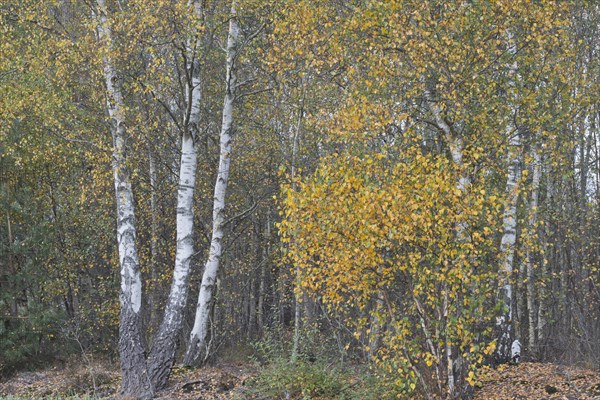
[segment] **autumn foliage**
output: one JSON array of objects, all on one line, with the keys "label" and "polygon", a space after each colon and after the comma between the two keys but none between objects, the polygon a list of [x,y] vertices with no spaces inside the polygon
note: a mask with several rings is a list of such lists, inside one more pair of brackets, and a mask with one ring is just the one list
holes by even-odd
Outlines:
[{"label": "autumn foliage", "polygon": [[[3,0],[0,5],[0,376],[37,363],[64,362],[65,355],[105,353],[123,361],[123,395],[149,398],[163,387],[188,346],[187,364],[212,363],[232,351],[273,346],[280,350],[266,376],[284,376],[297,393],[318,393],[295,385],[293,374],[327,380],[320,367],[351,362],[368,369],[387,396],[438,398],[470,397],[482,378],[482,366],[509,361],[512,343],[520,342],[522,360],[598,364],[600,349],[600,231],[600,96],[600,9],[596,1],[516,0],[154,0]],[[153,384],[138,378],[151,369]],[[335,372],[352,381],[343,367]]]}]

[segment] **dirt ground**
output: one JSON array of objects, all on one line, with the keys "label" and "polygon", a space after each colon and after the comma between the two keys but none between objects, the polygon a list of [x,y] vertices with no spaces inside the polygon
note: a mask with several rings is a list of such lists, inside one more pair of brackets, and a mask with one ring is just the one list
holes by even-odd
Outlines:
[{"label": "dirt ground", "polygon": [[[494,370],[488,369],[481,376],[474,400],[555,400],[600,400],[600,372],[591,370],[545,363],[522,363],[518,365],[504,365]],[[86,393],[105,399],[115,398],[119,383],[118,366],[107,363],[97,362],[92,365],[74,364],[45,370],[38,372],[21,372],[0,383],[0,396],[14,396],[30,399]],[[198,369],[175,368],[168,388],[157,393],[157,399],[214,400],[239,400],[256,398],[249,394],[247,381],[257,374],[252,364],[239,362]]]},{"label": "dirt ground", "polygon": [[480,379],[481,387],[476,393],[475,400],[527,400],[532,399],[540,400],[544,399],[577,400],[600,400],[600,372],[592,370],[547,363],[533,363],[526,362],[516,365],[503,365],[494,370],[487,370]]},{"label": "dirt ground", "polygon": [[[92,366],[81,364],[58,367],[36,372],[20,372],[5,381],[0,381],[0,396],[13,396],[26,399],[39,399],[51,396],[64,396],[76,394],[82,395],[88,394],[97,398],[106,399],[116,398],[119,385],[119,375],[118,366],[103,362],[97,362]],[[157,399],[196,399],[216,400],[245,399],[245,381],[255,373],[251,365],[247,363],[233,363],[216,367],[208,367],[197,369],[174,368],[168,387],[155,395]]]}]

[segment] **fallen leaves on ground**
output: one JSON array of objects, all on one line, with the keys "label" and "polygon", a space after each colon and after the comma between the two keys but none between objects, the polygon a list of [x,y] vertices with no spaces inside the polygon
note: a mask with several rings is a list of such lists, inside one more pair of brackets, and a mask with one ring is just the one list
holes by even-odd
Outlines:
[{"label": "fallen leaves on ground", "polygon": [[207,367],[196,369],[176,368],[173,372],[168,387],[164,390],[157,393],[157,399],[176,399],[195,400],[199,399],[206,400],[224,400],[241,399],[245,398],[244,393],[245,389],[244,385],[247,379],[254,374],[251,366],[246,363],[235,363],[231,364],[221,365],[217,367]]},{"label": "fallen leaves on ground", "polygon": [[15,396],[20,398],[37,399],[52,396],[62,396],[76,394],[95,393],[98,397],[102,397],[114,394],[119,382],[120,376],[118,369],[114,364],[104,361],[94,361],[93,363],[73,362],[66,365],[60,365],[40,371],[31,372],[27,371],[17,373],[6,381],[0,381],[0,396]]},{"label": "fallen leaves on ground", "polygon": [[480,379],[481,388],[476,391],[474,400],[541,400],[545,399],[576,400],[600,400],[600,372],[580,368],[548,363],[535,363],[526,362],[515,365],[502,365],[495,369],[486,369]]},{"label": "fallen leaves on ground", "polygon": [[[547,363],[523,363],[516,365],[502,365],[495,369],[486,369],[482,374],[474,400],[600,400],[600,372],[579,368]],[[30,399],[71,394],[94,394],[99,398],[112,399],[118,391],[119,381],[118,366],[105,363],[95,363],[91,365],[73,365],[53,368],[37,372],[21,372],[4,382],[0,382],[0,397],[9,395]],[[232,363],[217,366],[192,369],[178,367],[174,369],[168,388],[155,394],[157,399],[208,400],[235,400],[251,398],[246,388],[245,382],[257,374],[250,363]]]},{"label": "fallen leaves on ground", "polygon": [[[38,399],[50,396],[64,396],[76,394],[81,395],[88,394],[101,399],[113,399],[118,392],[120,381],[119,365],[103,363],[95,363],[91,365],[79,364],[53,367],[42,371],[30,372],[19,372],[6,381],[0,381],[0,396],[13,396],[25,399]],[[156,399],[211,400],[244,399],[244,383],[252,373],[252,367],[247,363],[239,363],[194,369],[176,367],[173,372],[167,388],[156,393]]]}]

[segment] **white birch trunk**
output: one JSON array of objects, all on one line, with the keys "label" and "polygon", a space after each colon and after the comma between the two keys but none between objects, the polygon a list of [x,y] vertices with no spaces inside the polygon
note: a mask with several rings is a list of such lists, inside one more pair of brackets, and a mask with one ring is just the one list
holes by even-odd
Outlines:
[{"label": "white birch trunk", "polygon": [[519,149],[520,141],[518,133],[514,134],[510,141],[509,160],[508,173],[506,186],[507,202],[503,216],[503,233],[500,246],[501,262],[499,272],[499,281],[501,289],[500,296],[500,302],[504,306],[500,316],[497,317],[497,323],[499,330],[499,335],[496,352],[500,361],[504,362],[510,360],[511,348],[511,344],[513,336],[513,293],[511,280],[513,272],[513,268],[516,234],[517,187],[517,183],[520,178],[520,173],[519,169],[520,159]]},{"label": "white birch trunk", "polygon": [[[530,352],[535,352],[536,348],[535,293],[534,281],[535,277],[533,259],[533,252],[530,245],[528,245],[526,258],[527,266],[527,297],[528,319],[528,344]],[[532,183],[532,191],[529,209],[530,216],[529,221],[529,227],[534,233],[537,225],[537,213],[539,194],[539,189],[541,173],[541,157],[539,151],[534,150],[534,159]],[[530,237],[530,241],[534,240]]]},{"label": "white birch trunk", "polygon": [[[539,302],[537,318],[537,335],[538,351],[541,344],[543,346],[545,339],[546,328],[547,297],[546,284],[544,283],[539,286],[538,298]],[[548,238],[550,235],[547,226],[543,226],[544,237],[541,241],[542,245],[542,252],[543,258],[541,275],[544,280],[548,279],[548,268],[547,270],[548,259],[551,249],[548,242]],[[549,209],[553,209],[554,188],[552,175],[552,168],[551,163],[545,163],[546,174],[546,204]]]},{"label": "white birch trunk", "polygon": [[[424,95],[428,107],[435,119],[436,125],[443,131],[445,139],[449,146],[454,164],[462,170],[464,166],[463,159],[463,142],[461,138],[454,135],[451,128],[442,115],[442,111],[433,99],[432,93],[426,88]],[[445,350],[447,379],[448,391],[450,398],[454,397],[455,389],[454,362],[454,357],[452,353],[452,347],[448,339],[446,333],[445,338]],[[460,176],[456,187],[462,191],[465,191],[470,182],[468,175],[463,171]],[[444,283],[443,296],[443,316],[446,321],[448,320],[448,307],[449,303],[448,294],[446,283]],[[463,240],[466,227],[463,223],[456,228],[457,240]]]},{"label": "white birch trunk", "polygon": [[[186,67],[192,79],[188,84],[188,95],[189,113],[186,119],[188,122],[181,141],[181,156],[179,178],[176,225],[176,252],[173,279],[162,322],[155,336],[149,359],[149,370],[153,385],[157,389],[162,389],[167,385],[171,370],[174,363],[178,337],[181,332],[183,321],[183,312],[187,303],[191,262],[194,252],[193,232],[194,226],[194,216],[193,207],[196,178],[198,148],[196,143],[199,133],[201,91],[199,66],[197,55],[199,44],[199,39],[189,40],[187,52],[190,61]],[[195,18],[201,18],[199,5],[194,2]]]},{"label": "white birch trunk", "polygon": [[126,163],[126,132],[124,120],[124,109],[120,78],[109,54],[112,46],[112,33],[107,18],[107,8],[104,0],[97,0],[98,9],[94,13],[97,23],[98,40],[106,52],[102,61],[107,93],[107,108],[110,119],[113,142],[113,158],[112,165],[114,177],[117,211],[117,237],[119,253],[121,281],[119,347],[122,377],[121,394],[125,397],[148,399],[153,396],[153,389],[146,369],[145,352],[142,331],[142,284],[136,242],[136,231],[133,195],[128,167]]},{"label": "white birch trunk", "polygon": [[[304,114],[304,87],[303,90],[303,94],[300,106],[297,123],[292,138],[291,171],[292,191],[296,192],[296,184],[295,180],[296,172],[296,159],[299,145],[300,135],[300,131]],[[304,293],[298,293],[294,289],[294,330],[293,345],[291,355],[291,361],[296,362],[298,355],[301,331],[302,307],[300,296]],[[295,271],[296,278],[298,279],[300,270],[296,266]]]},{"label": "white birch trunk", "polygon": [[[511,360],[511,347],[514,334],[513,317],[513,293],[512,280],[516,237],[516,216],[518,195],[517,190],[517,183],[520,178],[520,166],[521,162],[520,145],[520,138],[518,129],[510,121],[507,125],[507,135],[510,135],[508,155],[508,168],[506,188],[507,203],[503,215],[503,234],[500,249],[501,260],[498,275],[500,288],[499,299],[502,308],[496,322],[498,331],[496,354],[498,361],[505,362]],[[509,90],[514,89],[514,79],[517,72],[517,64],[515,60],[510,66],[509,79]],[[516,53],[516,48],[512,43],[513,38],[509,31],[508,40],[511,46],[510,51],[513,57]],[[516,112],[513,108],[510,119]],[[515,100],[515,94],[509,94]]]},{"label": "white birch trunk", "polygon": [[239,41],[239,30],[236,13],[236,4],[235,0],[232,2],[226,53],[226,89],[223,108],[222,125],[220,135],[220,155],[214,194],[212,235],[208,259],[204,271],[199,293],[194,324],[190,335],[190,339],[184,361],[185,365],[196,365],[204,362],[209,353],[207,338],[208,334],[210,310],[222,252],[222,241],[224,230],[224,217],[226,189],[228,184],[231,147],[231,133],[233,121],[233,105],[236,95],[236,88],[237,84],[234,64],[236,60]]},{"label": "white birch trunk", "polygon": [[[430,91],[426,89],[424,96],[428,107],[435,119],[436,125],[443,131],[445,139],[449,147],[454,164],[461,168],[464,166],[463,161],[463,149],[464,145],[462,139],[453,134],[452,129],[443,117],[442,112],[439,107],[433,99],[433,97]],[[459,181],[457,187],[463,192],[470,183],[469,175],[463,174],[459,177]]]},{"label": "white birch trunk", "polygon": [[[413,296],[413,300],[416,306],[419,314],[420,325],[424,335],[429,350],[436,361],[441,359],[438,354],[437,347],[434,343],[432,338],[431,331],[428,327],[426,323],[426,315],[425,311],[416,296]],[[443,382],[442,375],[439,368],[439,362],[435,362],[435,377],[437,381],[437,386],[441,394],[442,391],[442,386]],[[435,331],[435,336],[438,337],[438,329],[436,326]],[[445,299],[447,301],[447,295]]]},{"label": "white birch trunk", "polygon": [[186,133],[182,140],[182,151],[180,169],[180,179],[178,191],[177,216],[177,243],[173,279],[162,322],[154,340],[149,360],[149,368],[153,384],[157,390],[166,386],[175,357],[177,339],[182,328],[183,316],[183,311],[187,302],[189,277],[192,257],[194,253],[193,248],[193,204],[196,175],[197,147],[191,134]]}]

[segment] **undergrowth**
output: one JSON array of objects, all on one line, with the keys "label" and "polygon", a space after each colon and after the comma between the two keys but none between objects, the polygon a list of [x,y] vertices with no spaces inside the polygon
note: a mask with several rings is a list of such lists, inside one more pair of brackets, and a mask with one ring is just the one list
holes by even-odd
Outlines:
[{"label": "undergrowth", "polygon": [[285,399],[308,400],[312,399],[331,400],[384,400],[396,397],[386,393],[372,370],[365,364],[344,361],[338,350],[326,343],[326,339],[315,330],[303,332],[297,358],[292,361],[291,333],[281,329],[265,333],[262,340],[254,344],[255,352],[254,360],[258,367],[258,375],[249,382],[249,390],[252,395],[262,399]]}]

